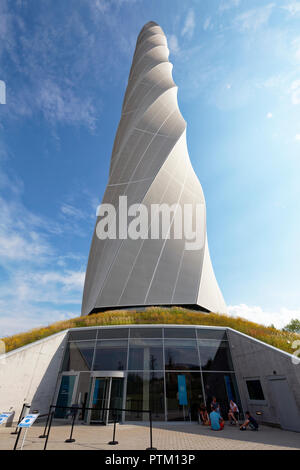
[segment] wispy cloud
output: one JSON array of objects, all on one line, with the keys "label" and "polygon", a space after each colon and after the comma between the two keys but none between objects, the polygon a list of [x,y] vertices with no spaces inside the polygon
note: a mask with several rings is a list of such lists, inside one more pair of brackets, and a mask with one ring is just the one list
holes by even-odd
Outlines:
[{"label": "wispy cloud", "polygon": [[173,34],[172,34],[168,36],[168,46],[171,52],[172,53],[176,55],[177,54],[181,51],[180,50],[178,42],[177,36]]},{"label": "wispy cloud", "polygon": [[[101,111],[101,102],[98,96],[94,95],[89,87],[89,74],[92,68],[94,73],[101,75],[101,58],[96,59],[95,35],[87,30],[85,24],[76,11],[72,11],[63,26],[58,18],[52,19],[53,11],[43,9],[42,5],[37,5],[35,12],[35,21],[25,23],[23,19],[25,10],[30,14],[30,4],[16,5],[11,13],[10,3],[3,1],[0,8],[0,66],[4,71],[4,76],[7,86],[7,105],[1,109],[4,118],[27,117],[34,116],[40,112],[52,127],[58,124],[84,126],[92,131],[96,128],[97,119]],[[70,47],[70,37],[76,37],[77,46],[75,50]],[[63,73],[57,73],[63,67]],[[14,73],[10,74],[11,69]]]},{"label": "wispy cloud", "polygon": [[300,104],[300,80],[297,80],[293,81],[290,87],[291,101],[293,105],[297,105]]},{"label": "wispy cloud", "polygon": [[207,17],[204,22],[203,27],[204,31],[208,30],[211,25],[211,18],[209,17]]},{"label": "wispy cloud", "polygon": [[183,28],[181,32],[182,37],[183,36],[187,36],[188,38],[192,38],[194,32],[195,26],[195,14],[193,10],[191,9],[190,9],[187,14]]},{"label": "wispy cloud", "polygon": [[[28,209],[22,201],[22,183],[18,192],[9,190],[14,185],[10,177],[2,170],[0,171],[2,188],[6,188],[6,199],[0,198],[0,276],[1,280],[0,289],[0,336],[10,334],[67,317],[70,310],[73,316],[79,313],[83,286],[86,259],[75,253],[60,254],[53,237],[56,243],[65,230],[69,229],[67,225],[57,223]],[[70,215],[70,210],[74,216],[74,208],[64,203],[63,208]],[[75,217],[81,216],[79,211]],[[76,236],[75,230],[72,236]]]},{"label": "wispy cloud", "polygon": [[238,7],[240,3],[240,0],[222,0],[219,7],[219,12],[222,13],[226,10],[233,9],[231,8]]},{"label": "wispy cloud", "polygon": [[281,7],[282,8],[288,11],[293,16],[300,13],[300,2],[294,1],[295,2],[290,2],[290,3]]},{"label": "wispy cloud", "polygon": [[296,318],[300,319],[300,310],[294,310],[282,307],[277,311],[269,311],[265,310],[259,306],[251,306],[244,304],[240,304],[238,305],[232,305],[228,306],[228,313],[232,316],[237,317],[241,317],[249,320],[255,322],[268,326],[272,324],[276,327],[281,329],[282,328],[289,323],[291,319]]},{"label": "wispy cloud", "polygon": [[94,130],[96,126],[96,111],[91,98],[83,99],[79,99],[77,95],[70,85],[62,87],[50,80],[47,80],[40,85],[38,93],[36,96],[40,108],[46,119],[53,123],[60,122],[70,124],[85,124],[89,129]]},{"label": "wispy cloud", "polygon": [[80,220],[85,218],[86,216],[86,214],[80,209],[71,205],[72,204],[63,203],[60,210],[65,216],[69,216]]},{"label": "wispy cloud", "polygon": [[272,12],[275,5],[276,4],[272,3],[265,6],[252,9],[242,13],[236,16],[234,20],[234,24],[236,28],[243,32],[246,31],[255,31],[260,28],[267,23],[270,17]]}]

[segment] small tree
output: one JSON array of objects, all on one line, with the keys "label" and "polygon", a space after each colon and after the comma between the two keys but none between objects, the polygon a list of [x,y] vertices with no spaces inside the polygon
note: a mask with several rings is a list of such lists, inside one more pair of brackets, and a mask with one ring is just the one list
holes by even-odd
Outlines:
[{"label": "small tree", "polygon": [[283,329],[283,331],[287,331],[295,333],[299,333],[300,335],[300,320],[298,319],[292,319],[289,324],[286,325]]}]

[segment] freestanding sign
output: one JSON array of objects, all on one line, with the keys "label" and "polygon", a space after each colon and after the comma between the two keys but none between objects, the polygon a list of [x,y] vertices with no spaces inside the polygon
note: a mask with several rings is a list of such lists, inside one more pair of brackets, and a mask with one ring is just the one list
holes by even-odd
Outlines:
[{"label": "freestanding sign", "polygon": [[35,414],[29,414],[23,418],[21,422],[18,425],[18,427],[23,428],[28,428],[32,426],[32,425],[35,421],[39,415],[39,413]]},{"label": "freestanding sign", "polygon": [[18,435],[14,446],[14,450],[16,450],[19,439],[22,429],[23,428],[25,428],[26,429],[24,435],[21,447],[21,451],[23,448],[26,437],[28,429],[30,428],[35,421],[39,415],[39,413],[34,413],[36,414],[29,414],[24,417],[18,425],[19,431],[18,430]]},{"label": "freestanding sign", "polygon": [[177,376],[178,380],[178,396],[179,404],[182,405],[186,405],[188,404],[187,397],[186,383],[186,379],[185,375],[179,375]]},{"label": "freestanding sign", "polygon": [[0,425],[1,425],[7,422],[7,421],[11,416],[14,413],[10,412],[6,412],[8,413],[1,413],[0,416]]}]

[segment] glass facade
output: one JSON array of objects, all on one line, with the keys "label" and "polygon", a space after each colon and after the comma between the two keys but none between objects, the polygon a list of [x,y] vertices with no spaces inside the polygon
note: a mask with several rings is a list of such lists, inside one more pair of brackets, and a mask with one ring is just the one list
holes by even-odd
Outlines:
[{"label": "glass facade", "polygon": [[[212,399],[215,395],[220,405],[223,417],[227,418],[229,403],[231,398],[241,407],[226,329],[218,328],[186,326],[170,327],[141,326],[131,327],[96,327],[91,329],[71,330],[62,365],[62,384],[58,390],[58,403],[66,400],[64,392],[67,381],[64,374],[78,374],[78,384],[86,384],[81,386],[80,396],[74,392],[75,402],[85,396],[85,406],[99,408],[96,404],[99,400],[104,403],[104,394],[106,407],[126,408],[122,418],[128,421],[149,420],[149,415],[144,411],[151,409],[153,420],[197,420],[199,406],[204,403],[209,411]],[[106,384],[105,393],[100,394],[99,384]],[[102,414],[94,411],[92,418]],[[80,377],[84,374],[84,382]]]}]

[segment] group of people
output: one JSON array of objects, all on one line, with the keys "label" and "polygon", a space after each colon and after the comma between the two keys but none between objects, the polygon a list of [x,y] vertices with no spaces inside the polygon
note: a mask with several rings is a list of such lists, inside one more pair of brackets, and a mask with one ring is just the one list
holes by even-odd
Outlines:
[{"label": "group of people", "polygon": [[[207,408],[203,402],[200,406],[198,415],[200,420],[203,425],[210,426],[212,430],[217,431],[221,431],[224,427],[224,420],[221,414],[220,406],[217,400],[214,396],[210,405],[210,412],[208,412]],[[230,425],[239,425],[239,410],[237,404],[231,399],[229,405],[228,418]],[[240,430],[244,431],[248,428],[257,431],[259,426],[257,422],[251,415],[249,411],[245,411],[245,418],[244,422],[240,426]]]}]

